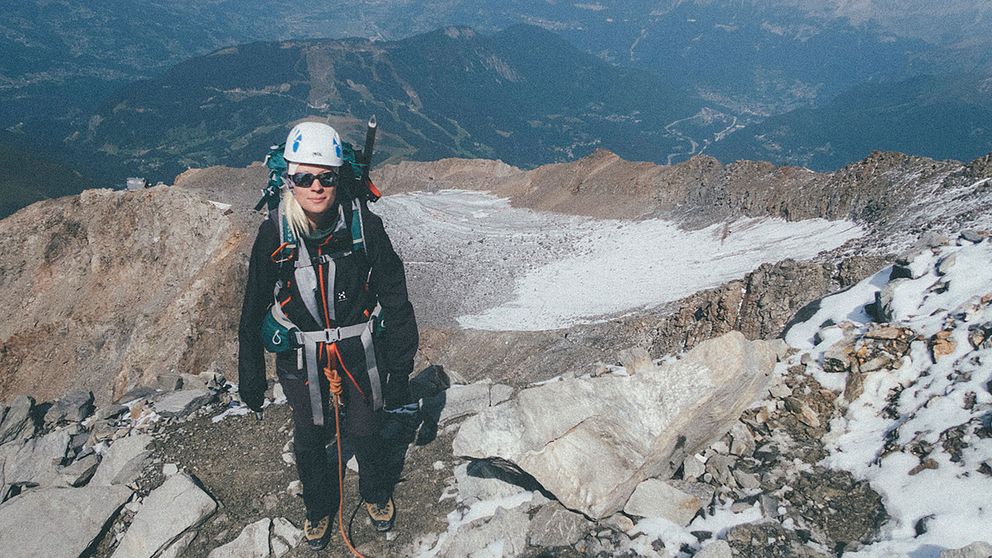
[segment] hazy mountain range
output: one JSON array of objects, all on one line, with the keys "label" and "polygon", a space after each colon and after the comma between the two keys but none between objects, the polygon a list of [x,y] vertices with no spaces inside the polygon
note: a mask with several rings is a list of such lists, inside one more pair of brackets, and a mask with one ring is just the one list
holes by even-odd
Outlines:
[{"label": "hazy mountain range", "polygon": [[373,42],[359,39],[257,43],[225,49],[181,63],[154,80],[136,82],[108,98],[72,143],[79,149],[91,149],[112,157],[154,179],[170,180],[187,167],[227,163],[241,166],[262,158],[270,145],[284,141],[289,123],[312,114],[324,114],[351,141],[362,141],[365,119],[374,112],[380,123],[379,161],[397,157],[427,160],[450,156],[498,158],[522,167],[579,157],[603,146],[632,159],[658,160],[690,148],[685,140],[665,126],[699,112],[702,102],[688,89],[678,87],[656,74],[614,66],[579,50],[545,29],[520,25],[492,35],[481,35],[468,28],[448,28],[399,41]]},{"label": "hazy mountain range", "polygon": [[[831,170],[880,148],[965,161],[988,150],[990,39],[981,31],[992,13],[988,3],[960,0],[939,5],[869,0],[840,2],[664,0],[580,2],[413,0],[402,2],[359,0],[348,7],[307,0],[286,6],[263,0],[178,0],[165,5],[147,0],[114,0],[86,5],[60,0],[17,0],[0,14],[0,126],[8,131],[1,146],[107,186],[137,172],[165,180],[186,167],[217,163],[238,164],[258,159],[287,123],[308,114],[325,115],[351,133],[373,111],[383,120],[382,156],[423,159],[450,155],[499,158],[523,166],[571,159],[603,145],[626,157],[668,164],[705,151],[727,161],[744,157]],[[456,41],[436,29],[451,24],[472,26],[477,34]],[[0,167],[0,182],[7,183],[10,166]]]}]

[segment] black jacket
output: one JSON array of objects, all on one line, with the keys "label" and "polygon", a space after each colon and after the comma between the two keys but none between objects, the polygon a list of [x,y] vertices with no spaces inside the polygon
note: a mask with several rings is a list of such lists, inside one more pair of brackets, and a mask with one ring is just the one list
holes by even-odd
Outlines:
[{"label": "black jacket", "polygon": [[[329,327],[345,326],[367,321],[366,311],[371,312],[377,301],[382,306],[383,333],[374,340],[385,405],[392,408],[409,402],[407,380],[412,370],[419,339],[414,311],[408,297],[403,264],[393,248],[379,217],[364,208],[365,249],[335,260],[334,293],[328,293],[327,305],[333,304],[335,317]],[[273,289],[281,277],[285,286],[277,295],[285,313],[302,331],[323,329],[308,312],[292,280],[292,265],[273,262],[272,254],[279,246],[278,225],[270,217],[261,224],[252,250],[239,330],[239,391],[244,402],[253,408],[260,407],[266,386],[264,352],[260,337],[260,325],[273,300]],[[339,341],[338,345],[345,366],[365,394],[371,393],[365,363],[364,350],[358,338]],[[311,255],[325,254],[347,249],[353,240],[347,227],[321,242],[306,240]],[[306,378],[306,372],[297,368],[296,351],[288,351],[277,356],[277,374],[291,378]],[[325,302],[318,296],[318,304]],[[351,224],[346,213],[346,223]],[[328,266],[323,264],[325,274]]]}]

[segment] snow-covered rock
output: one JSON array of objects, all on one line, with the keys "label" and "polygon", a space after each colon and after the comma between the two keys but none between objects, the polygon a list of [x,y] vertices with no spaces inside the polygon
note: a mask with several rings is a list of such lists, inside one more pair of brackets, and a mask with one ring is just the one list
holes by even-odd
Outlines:
[{"label": "snow-covered rock", "polygon": [[[814,317],[793,327],[785,336],[791,345],[812,355],[808,362],[826,362],[832,336],[823,334],[823,323],[848,321],[856,334],[849,346],[852,365],[832,374],[813,365],[809,370],[822,385],[845,390],[846,412],[832,423],[825,466],[850,472],[880,493],[890,519],[882,528],[878,541],[848,555],[856,556],[907,555],[938,547],[960,547],[976,541],[992,543],[988,503],[992,490],[992,476],[980,472],[984,460],[992,453],[992,427],[985,418],[992,413],[992,347],[986,346],[984,325],[992,320],[992,241],[928,247],[911,260],[912,277],[891,280],[886,269],[844,292],[824,299]],[[875,326],[863,308],[883,293],[891,325]]]},{"label": "snow-covered rock", "polygon": [[698,498],[657,479],[647,479],[637,486],[624,507],[624,513],[638,517],[661,517],[682,526],[687,526],[702,506],[703,502]]}]

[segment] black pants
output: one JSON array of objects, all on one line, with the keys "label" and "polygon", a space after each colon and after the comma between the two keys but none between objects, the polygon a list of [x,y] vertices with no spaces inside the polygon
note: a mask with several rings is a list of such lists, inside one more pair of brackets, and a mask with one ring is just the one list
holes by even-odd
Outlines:
[{"label": "black pants", "polygon": [[[303,486],[303,496],[308,518],[312,521],[337,513],[339,500],[338,471],[334,410],[330,406],[326,382],[322,380],[325,426],[315,426],[312,421],[309,388],[304,380],[281,377],[279,379],[292,410],[294,423],[294,451],[300,480]],[[345,448],[353,450],[359,466],[359,493],[365,501],[383,504],[392,494],[394,480],[387,470],[388,446],[380,434],[375,414],[348,379],[344,378],[343,384],[345,388],[343,413],[342,438]]]}]

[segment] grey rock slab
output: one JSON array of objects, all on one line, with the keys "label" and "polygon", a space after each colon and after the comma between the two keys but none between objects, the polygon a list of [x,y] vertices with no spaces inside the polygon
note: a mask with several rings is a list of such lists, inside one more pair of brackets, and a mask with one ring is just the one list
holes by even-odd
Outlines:
[{"label": "grey rock slab", "polygon": [[269,534],[272,522],[268,517],[248,525],[241,532],[233,541],[214,549],[208,554],[208,558],[268,558],[270,550]]},{"label": "grey rock slab", "polygon": [[528,529],[527,539],[531,545],[545,547],[570,547],[580,540],[592,524],[583,516],[568,510],[556,502],[550,502],[540,508],[531,520]]},{"label": "grey rock slab", "polygon": [[730,433],[732,441],[730,448],[730,453],[737,456],[749,456],[753,454],[756,445],[753,435],[748,427],[739,421],[736,421],[731,428]]},{"label": "grey rock slab", "polygon": [[[476,520],[462,526],[444,542],[437,556],[444,558],[479,558],[496,556],[513,557],[522,555],[527,547],[526,538],[529,520],[526,512],[518,507],[509,510],[499,507],[493,516]],[[502,550],[497,554],[496,549]]]},{"label": "grey rock slab", "polygon": [[627,373],[633,375],[652,371],[655,366],[647,350],[641,347],[634,347],[632,348],[623,350],[619,352],[618,359],[625,369]]},{"label": "grey rock slab", "polygon": [[730,544],[724,540],[714,540],[703,546],[694,556],[694,558],[732,558],[732,550]]},{"label": "grey rock slab", "polygon": [[204,389],[208,388],[206,379],[200,377],[200,375],[184,373],[181,376],[181,387],[187,390],[200,389]]},{"label": "grey rock slab", "polygon": [[77,390],[67,394],[55,402],[45,414],[44,422],[49,425],[56,425],[68,422],[80,422],[87,418],[94,411],[94,395],[92,391]]},{"label": "grey rock slab", "polygon": [[272,554],[274,558],[280,558],[294,548],[300,544],[304,537],[304,532],[288,520],[281,517],[277,517],[272,520],[272,525],[270,542]]},{"label": "grey rock slab", "polygon": [[100,462],[99,457],[94,453],[78,459],[69,465],[64,467],[58,467],[58,472],[64,485],[70,487],[76,487],[84,485],[92,478]]},{"label": "grey rock slab", "polygon": [[118,404],[112,404],[98,409],[95,414],[96,420],[107,420],[116,418],[121,416],[130,411],[126,405]]},{"label": "grey rock slab", "polygon": [[[32,558],[42,556],[49,558],[78,558],[100,534],[104,526],[132,495],[132,490],[122,486],[105,487],[61,488],[46,488],[29,491],[0,505],[0,548],[5,558]],[[42,531],[56,536],[38,536]]]},{"label": "grey rock slab", "polygon": [[206,389],[185,389],[168,393],[158,398],[153,402],[153,406],[156,412],[165,417],[182,417],[194,412],[214,399],[215,395],[210,391]]},{"label": "grey rock slab", "polygon": [[459,500],[468,504],[482,500],[497,500],[525,492],[525,488],[512,483],[507,480],[507,473],[492,464],[485,461],[474,461],[467,463],[459,464],[454,470]]},{"label": "grey rock slab", "polygon": [[217,503],[196,484],[191,477],[185,474],[178,474],[169,478],[146,497],[122,540],[113,554],[112,558],[149,558],[181,536],[186,530],[199,524],[217,509]]},{"label": "grey rock slab", "polygon": [[532,476],[567,507],[593,518],[603,518],[621,509],[636,486],[650,475],[668,479],[688,455],[698,452],[723,435],[749,405],[765,391],[777,358],[770,342],[748,341],[737,331],[701,343],[676,362],[667,362],[649,372],[626,377],[618,376],[568,379],[524,389],[512,400],[465,420],[452,444],[455,455],[479,459],[496,458],[509,461]]},{"label": "grey rock slab", "polygon": [[156,558],[177,558],[182,555],[185,550],[199,534],[195,531],[189,531],[178,538],[157,556]]},{"label": "grey rock slab", "polygon": [[705,463],[695,455],[689,455],[683,462],[683,478],[688,479],[699,479],[705,472]]},{"label": "grey rock slab", "polygon": [[974,230],[970,229],[965,229],[960,232],[960,238],[966,241],[973,243],[981,243],[984,237]]},{"label": "grey rock slab", "polygon": [[698,497],[682,491],[662,481],[655,479],[647,479],[638,485],[622,510],[627,514],[640,517],[660,517],[684,527],[690,523],[703,504]]},{"label": "grey rock slab", "polygon": [[493,384],[490,393],[490,406],[495,406],[508,400],[512,397],[513,389],[511,386],[503,384]]},{"label": "grey rock slab", "polygon": [[675,488],[683,492],[696,497],[704,507],[709,505],[713,499],[716,491],[715,487],[707,483],[690,481],[686,480],[670,479],[666,483]]},{"label": "grey rock slab", "polygon": [[22,440],[27,439],[34,435],[35,430],[35,426],[30,416],[35,404],[35,400],[29,396],[23,395],[18,397],[12,402],[5,415],[2,423],[0,423],[0,445],[16,440]]},{"label": "grey rock slab", "polygon": [[125,484],[132,482],[141,472],[151,452],[145,448],[152,442],[152,436],[148,434],[141,434],[124,437],[114,442],[104,454],[100,465],[89,484],[98,485]]},{"label": "grey rock slab", "polygon": [[759,477],[755,474],[746,472],[739,469],[734,469],[733,474],[734,478],[740,487],[747,490],[754,490],[760,486],[760,482]]},{"label": "grey rock slab", "polygon": [[188,387],[196,387],[185,384],[184,378],[178,374],[170,373],[165,374],[160,374],[156,376],[156,383],[158,388],[164,391],[175,391],[181,389],[185,386]]},{"label": "grey rock slab", "polygon": [[[40,438],[32,438],[18,447],[16,445],[4,447],[3,485],[0,489],[0,501],[9,491],[10,487],[17,485],[35,487],[50,487],[60,484],[61,478],[57,469],[65,458],[70,439],[69,433],[63,430],[50,433]],[[17,452],[11,452],[14,447]]]},{"label": "grey rock slab", "polygon": [[939,558],[989,558],[992,554],[992,544],[984,541],[976,541],[964,547],[956,549],[945,549],[939,554]]},{"label": "grey rock slab", "polygon": [[445,391],[445,404],[441,411],[439,422],[441,423],[467,415],[479,413],[490,407],[490,391],[492,386],[491,381],[486,380],[466,385],[453,385]]}]

